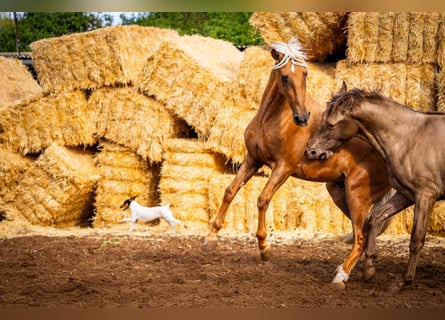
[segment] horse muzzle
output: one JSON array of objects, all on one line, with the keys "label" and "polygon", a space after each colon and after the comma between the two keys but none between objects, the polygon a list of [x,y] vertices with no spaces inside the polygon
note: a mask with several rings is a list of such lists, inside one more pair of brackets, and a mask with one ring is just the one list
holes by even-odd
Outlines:
[{"label": "horse muzzle", "polygon": [[302,114],[304,115],[294,114],[293,118],[296,125],[301,126],[307,126],[310,116],[310,112],[306,112],[308,113]]},{"label": "horse muzzle", "polygon": [[332,156],[333,152],[331,151],[321,151],[317,150],[314,148],[307,148],[306,151],[307,158],[311,160],[324,160],[328,159]]}]

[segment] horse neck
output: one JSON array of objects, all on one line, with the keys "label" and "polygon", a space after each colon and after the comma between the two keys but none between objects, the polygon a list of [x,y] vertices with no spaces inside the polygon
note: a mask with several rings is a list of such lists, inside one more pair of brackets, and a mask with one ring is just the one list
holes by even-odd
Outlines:
[{"label": "horse neck", "polygon": [[[262,97],[257,114],[257,118],[262,122],[266,121],[274,117],[283,117],[283,114],[287,119],[292,119],[292,113],[291,109],[286,102],[285,95],[281,94],[276,84],[275,79],[276,76],[272,71]],[[317,103],[306,93],[305,100],[307,111],[311,112],[311,117],[309,121],[309,125],[314,122],[314,120],[318,121],[323,110],[323,107]]]},{"label": "horse neck", "polygon": [[[282,106],[285,98],[279,91],[275,83],[275,77],[274,72],[271,72],[268,82],[262,96],[259,107],[257,115],[262,122],[265,117],[267,118],[272,114],[279,113],[277,112],[282,110],[276,110],[276,106]],[[266,113],[268,116],[266,117]]]},{"label": "horse neck", "polygon": [[383,103],[365,102],[360,105],[356,110],[352,111],[352,118],[358,120],[361,129],[367,137],[370,142],[374,147],[385,159],[390,158],[394,158],[394,153],[402,154],[401,150],[407,147],[403,142],[408,133],[412,131],[418,120],[418,113],[409,108],[388,100]]}]

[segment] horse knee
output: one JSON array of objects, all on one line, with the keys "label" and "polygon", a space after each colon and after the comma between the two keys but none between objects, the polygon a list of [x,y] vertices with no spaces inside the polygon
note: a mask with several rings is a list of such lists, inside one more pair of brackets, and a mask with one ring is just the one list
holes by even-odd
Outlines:
[{"label": "horse knee", "polygon": [[260,196],[258,199],[257,204],[257,208],[259,212],[263,212],[266,211],[269,205],[270,199],[263,196]]}]

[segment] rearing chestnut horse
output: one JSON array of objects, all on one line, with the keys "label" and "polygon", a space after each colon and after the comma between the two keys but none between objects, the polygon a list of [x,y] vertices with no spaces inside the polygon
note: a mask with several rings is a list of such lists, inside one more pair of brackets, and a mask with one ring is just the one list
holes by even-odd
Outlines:
[{"label": "rearing chestnut horse", "polygon": [[365,242],[363,227],[369,211],[373,204],[379,201],[390,189],[385,163],[378,153],[365,141],[358,138],[352,139],[327,160],[309,160],[305,154],[305,147],[313,132],[318,128],[324,108],[306,94],[306,77],[308,73],[307,64],[299,43],[292,38],[288,44],[280,43],[272,45],[271,54],[276,63],[272,70],[257,113],[248,125],[244,134],[247,153],[234,179],[225,191],[222,203],[204,242],[204,249],[208,250],[217,245],[217,233],[222,227],[229,205],[241,187],[264,165],[271,167],[271,174],[258,199],[258,227],[256,235],[262,260],[270,259],[270,249],[266,240],[267,235],[265,221],[266,211],[273,196],[276,192],[290,176],[310,181],[327,182],[327,188],[337,206],[351,219],[354,237],[354,244],[351,252],[340,267],[332,283],[343,289],[351,271],[364,250]]}]

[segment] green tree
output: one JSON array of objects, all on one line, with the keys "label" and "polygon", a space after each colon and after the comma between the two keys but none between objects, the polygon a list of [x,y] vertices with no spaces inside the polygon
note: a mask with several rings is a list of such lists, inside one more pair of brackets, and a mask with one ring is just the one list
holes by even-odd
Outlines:
[{"label": "green tree", "polygon": [[249,23],[249,19],[252,14],[251,12],[155,12],[151,13],[139,13],[130,17],[121,15],[122,24],[126,25],[133,24],[163,28],[167,28],[177,30],[179,34],[184,35],[201,34],[199,35],[225,40],[231,42],[235,45],[260,45],[264,43],[260,35]]},{"label": "green tree", "polygon": [[[25,12],[17,16],[17,20],[21,52],[30,51],[29,45],[33,42],[45,38],[56,37],[62,35],[92,30],[111,25],[113,18],[108,15],[102,15],[98,13],[68,12]],[[11,17],[0,17],[0,52],[14,52],[17,50],[16,45],[15,26],[12,18]]]}]

